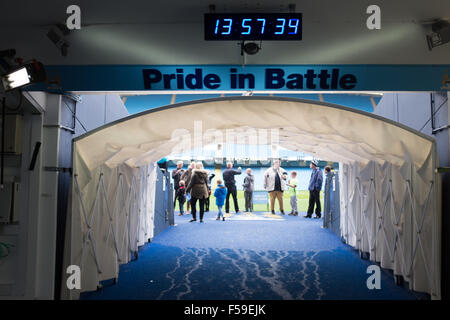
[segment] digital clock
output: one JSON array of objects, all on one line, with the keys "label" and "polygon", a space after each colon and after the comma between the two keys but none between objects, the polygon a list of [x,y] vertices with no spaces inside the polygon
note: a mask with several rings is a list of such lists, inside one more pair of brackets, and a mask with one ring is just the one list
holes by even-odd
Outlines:
[{"label": "digital clock", "polygon": [[260,14],[252,13],[248,14],[238,13],[236,14],[205,14],[204,19],[204,24],[205,40],[302,40],[302,13],[266,13]]}]

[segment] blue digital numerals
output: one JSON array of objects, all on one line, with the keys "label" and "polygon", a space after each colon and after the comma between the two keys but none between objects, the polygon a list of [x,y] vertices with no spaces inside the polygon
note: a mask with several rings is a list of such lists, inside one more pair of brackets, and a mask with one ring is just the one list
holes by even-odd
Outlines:
[{"label": "blue digital numerals", "polygon": [[250,23],[252,19],[243,19],[242,22],[242,28],[245,30],[241,32],[242,35],[246,35],[251,34],[251,25],[246,24],[247,22]]},{"label": "blue digital numerals", "polygon": [[[280,35],[284,34],[286,25],[286,19],[282,18],[278,18],[277,20],[277,24],[275,25],[275,29],[278,30],[273,33],[279,35]],[[289,19],[288,22],[288,30],[292,30],[287,33],[289,34],[296,34],[298,33],[299,19]]]},{"label": "blue digital numerals", "polygon": [[[220,34],[224,35],[228,35],[231,34],[233,20],[231,19],[223,19],[223,23],[222,28]],[[218,34],[220,25],[220,19],[217,19],[214,33],[217,34]]]},{"label": "blue digital numerals", "polygon": [[277,24],[275,26],[276,30],[278,30],[279,31],[275,31],[274,34],[284,34],[285,25],[286,21],[286,19],[280,18],[277,19]]},{"label": "blue digital numerals", "polygon": [[260,18],[262,19],[257,19],[258,22],[261,22],[261,34],[264,34],[265,27],[266,23],[266,19],[264,19]]},{"label": "blue digital numerals", "polygon": [[[243,31],[240,33],[243,35],[247,35],[252,34],[251,31],[251,25],[252,19],[248,19],[248,18],[242,20],[242,27]],[[264,34],[266,22],[266,19],[261,18],[255,20],[260,23],[260,29],[258,29],[260,35]]]},{"label": "blue digital numerals", "polygon": [[[289,34],[298,34],[298,31],[300,23],[300,19],[292,19],[278,18],[275,23],[275,27],[272,31],[274,35],[278,35]],[[266,19],[262,18],[256,19],[257,24],[253,24],[254,29],[257,29],[252,32],[252,18],[246,18],[242,19],[240,35],[252,35],[256,32],[257,34],[264,35],[266,28]],[[214,34],[229,35],[232,33],[233,19],[227,18],[222,19],[217,19],[215,25]],[[269,25],[272,23],[269,21]]]},{"label": "blue digital numerals", "polygon": [[299,23],[299,19],[289,19],[289,23],[288,24],[289,28],[294,29],[294,31],[290,31],[289,34],[297,34],[298,32]]}]

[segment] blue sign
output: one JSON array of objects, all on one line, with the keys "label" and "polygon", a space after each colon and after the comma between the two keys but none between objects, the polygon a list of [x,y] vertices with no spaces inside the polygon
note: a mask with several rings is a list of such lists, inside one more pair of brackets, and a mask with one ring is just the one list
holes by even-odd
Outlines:
[{"label": "blue sign", "polygon": [[254,191],[252,197],[253,204],[267,204],[269,199],[267,191]]},{"label": "blue sign", "polygon": [[[273,68],[264,68],[262,78],[264,79],[263,88],[269,90],[280,89],[301,90],[305,89],[312,90],[349,90],[354,89],[357,83],[357,77],[353,74],[340,74],[339,68],[314,70],[316,69],[306,69],[304,73],[296,72],[288,73],[282,68]],[[196,89],[219,89],[222,85],[222,79],[219,74],[213,73],[203,74],[203,68],[195,68],[193,72],[185,74],[184,68],[177,68],[175,73],[164,73],[158,69],[154,68],[151,68],[142,70],[145,89],[173,90]],[[256,87],[257,79],[254,73],[239,72],[237,68],[230,68],[226,86],[230,89],[239,89],[254,90]]]},{"label": "blue sign", "polygon": [[450,91],[450,65],[295,65],[249,65],[244,67],[232,65],[186,65],[182,66],[172,65],[151,66],[119,65],[99,65],[97,66],[45,66],[48,82],[29,86],[27,90],[55,91],[201,91],[238,91],[246,90],[269,91],[348,91]]}]

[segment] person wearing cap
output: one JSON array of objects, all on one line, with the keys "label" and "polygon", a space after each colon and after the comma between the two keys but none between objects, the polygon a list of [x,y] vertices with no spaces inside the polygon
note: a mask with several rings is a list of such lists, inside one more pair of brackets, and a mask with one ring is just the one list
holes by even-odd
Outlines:
[{"label": "person wearing cap", "polygon": [[166,172],[168,169],[168,161],[167,157],[164,157],[158,161],[157,160],[157,165],[161,168],[159,169],[164,169]]},{"label": "person wearing cap", "polygon": [[308,188],[309,192],[309,205],[307,213],[304,217],[307,218],[311,218],[314,211],[314,205],[315,207],[315,218],[321,218],[321,210],[320,195],[320,191],[322,187],[323,177],[322,172],[318,166],[318,160],[311,160],[310,167],[312,170],[311,176]]}]

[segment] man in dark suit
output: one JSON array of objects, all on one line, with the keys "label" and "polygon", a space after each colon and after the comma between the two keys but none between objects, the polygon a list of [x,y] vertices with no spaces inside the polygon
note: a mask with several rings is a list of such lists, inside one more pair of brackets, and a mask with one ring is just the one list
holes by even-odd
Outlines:
[{"label": "man in dark suit", "polygon": [[241,173],[241,168],[240,166],[237,170],[233,168],[233,163],[228,161],[227,165],[227,169],[225,169],[223,173],[223,177],[225,184],[226,187],[228,191],[227,193],[225,205],[225,209],[226,213],[229,213],[229,201],[230,195],[232,195],[234,204],[235,212],[239,214],[239,208],[237,198],[237,193],[236,182],[234,178],[235,175],[240,175]]},{"label": "man in dark suit", "polygon": [[315,207],[315,214],[316,214],[315,218],[321,218],[321,213],[320,192],[322,187],[323,177],[322,172],[318,166],[318,160],[311,160],[310,167],[312,170],[311,176],[308,189],[310,194],[309,195],[309,205],[307,213],[308,214],[303,217],[307,218],[311,218],[314,211],[314,205]]}]

